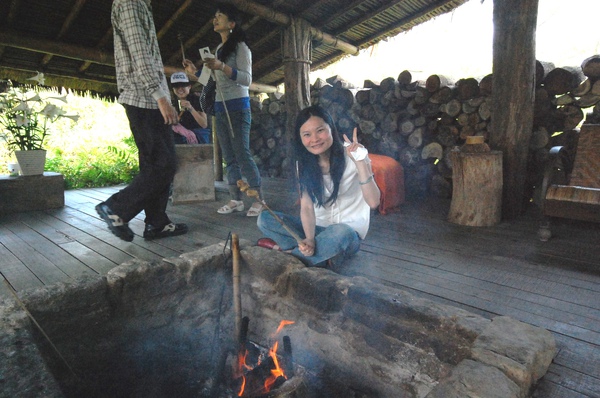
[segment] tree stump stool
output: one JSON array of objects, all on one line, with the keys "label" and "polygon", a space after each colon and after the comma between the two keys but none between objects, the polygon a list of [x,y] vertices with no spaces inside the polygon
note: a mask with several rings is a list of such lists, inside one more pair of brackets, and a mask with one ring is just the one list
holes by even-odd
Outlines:
[{"label": "tree stump stool", "polygon": [[502,190],[503,183],[502,164],[502,152],[498,151],[480,152],[462,152],[455,149],[451,154],[453,170],[453,191],[448,221],[456,224],[470,226],[493,226],[500,222],[501,218]]},{"label": "tree stump stool", "polygon": [[209,144],[192,145],[186,144],[175,145],[178,167],[173,181],[172,200],[172,204],[189,203],[203,201],[215,201],[215,196],[213,158],[213,146]]}]

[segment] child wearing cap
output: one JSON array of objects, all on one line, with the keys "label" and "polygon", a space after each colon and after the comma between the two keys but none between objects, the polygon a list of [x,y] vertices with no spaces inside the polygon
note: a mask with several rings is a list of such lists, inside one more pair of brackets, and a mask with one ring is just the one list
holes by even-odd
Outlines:
[{"label": "child wearing cap", "polygon": [[175,106],[180,113],[180,123],[173,126],[175,144],[209,144],[211,141],[211,133],[207,115],[202,109],[199,97],[191,92],[191,83],[184,72],[177,72],[172,74],[170,79],[173,91],[178,100]]}]

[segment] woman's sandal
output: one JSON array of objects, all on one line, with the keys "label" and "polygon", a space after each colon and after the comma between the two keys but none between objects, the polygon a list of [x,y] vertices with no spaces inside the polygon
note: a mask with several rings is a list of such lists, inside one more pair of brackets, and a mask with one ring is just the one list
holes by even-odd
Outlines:
[{"label": "woman's sandal", "polygon": [[244,205],[243,201],[240,201],[230,200],[227,204],[218,209],[217,212],[220,214],[229,214],[233,212],[240,212],[244,210]]},{"label": "woman's sandal", "polygon": [[260,203],[259,202],[255,202],[248,211],[247,213],[247,217],[257,217],[262,211],[264,206]]}]

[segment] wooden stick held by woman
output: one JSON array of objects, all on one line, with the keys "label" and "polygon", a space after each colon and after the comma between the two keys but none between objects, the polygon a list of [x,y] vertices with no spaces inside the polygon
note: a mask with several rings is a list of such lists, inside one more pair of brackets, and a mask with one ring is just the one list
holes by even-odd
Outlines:
[{"label": "wooden stick held by woman", "polygon": [[238,180],[237,184],[239,189],[243,192],[248,196],[254,198],[261,203],[267,211],[269,211],[272,215],[282,226],[299,244],[302,240],[294,231],[287,226],[281,218],[277,216],[261,197],[257,191],[253,189],[250,189],[249,185],[243,180]]}]

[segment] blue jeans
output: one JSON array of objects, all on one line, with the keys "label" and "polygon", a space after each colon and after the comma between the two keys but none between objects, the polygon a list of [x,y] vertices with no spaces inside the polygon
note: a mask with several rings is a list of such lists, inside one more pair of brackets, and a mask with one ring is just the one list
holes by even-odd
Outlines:
[{"label": "blue jeans", "polygon": [[[259,171],[253,158],[250,151],[250,140],[251,112],[250,109],[229,112],[230,119],[233,129],[233,137],[226,113],[222,112],[216,113],[216,130],[219,143],[226,166],[227,183],[230,187],[237,186],[237,181],[242,179],[242,175],[246,178],[248,185],[254,189],[259,189],[261,184],[261,179]],[[235,200],[241,200],[241,194],[238,193],[238,197],[231,197]]]},{"label": "blue jeans", "polygon": [[[313,256],[305,256],[300,252],[296,241],[282,225],[266,210],[260,213],[257,222],[258,227],[265,236],[275,241],[282,250],[292,250],[291,254],[298,258],[308,266],[324,266],[327,260],[332,259],[337,262],[342,262],[349,257],[357,253],[360,248],[360,239],[357,232],[345,223],[335,224],[325,227],[317,226],[315,237],[315,252]],[[301,238],[305,238],[305,236],[300,218],[279,212],[275,212],[291,230],[298,234]]]}]

